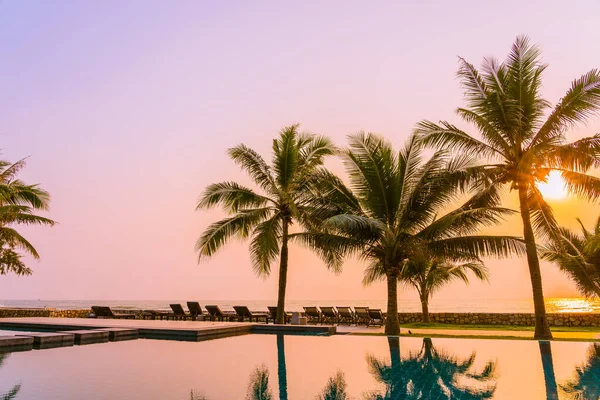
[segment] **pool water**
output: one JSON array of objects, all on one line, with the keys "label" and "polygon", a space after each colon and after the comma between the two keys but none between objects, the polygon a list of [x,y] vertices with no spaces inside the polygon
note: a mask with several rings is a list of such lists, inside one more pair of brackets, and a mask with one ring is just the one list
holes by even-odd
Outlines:
[{"label": "pool water", "polygon": [[600,344],[577,342],[551,342],[455,339],[391,338],[342,335],[329,337],[266,335],[239,336],[201,342],[185,342],[143,339],[128,341],[19,352],[0,355],[0,399],[145,399],[217,400],[270,399],[288,400],[317,399],[337,400],[416,399],[454,399],[458,400],[491,399],[529,400],[548,399],[598,400],[600,393]]}]

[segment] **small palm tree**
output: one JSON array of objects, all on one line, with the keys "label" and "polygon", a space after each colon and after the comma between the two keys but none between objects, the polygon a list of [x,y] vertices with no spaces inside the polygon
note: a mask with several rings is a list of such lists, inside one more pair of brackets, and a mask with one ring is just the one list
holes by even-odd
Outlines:
[{"label": "small palm tree", "polygon": [[600,216],[596,223],[593,231],[588,231],[585,227],[580,219],[577,220],[581,226],[582,235],[579,235],[565,228],[560,228],[558,237],[544,246],[541,255],[543,259],[557,264],[561,270],[569,276],[577,286],[580,293],[585,296],[590,297],[600,297]]},{"label": "small palm tree", "polygon": [[39,255],[33,245],[14,228],[15,225],[53,225],[55,221],[33,214],[37,210],[48,210],[49,194],[36,185],[29,185],[17,178],[19,171],[25,167],[25,160],[21,160],[15,163],[0,160],[0,276],[10,272],[20,275],[28,275],[32,273],[31,269],[26,266],[19,251],[23,251],[39,260]]},{"label": "small palm tree", "polygon": [[[488,271],[483,262],[477,261],[458,263],[447,260],[426,255],[418,255],[409,259],[402,268],[400,273],[399,280],[407,285],[415,288],[418,293],[422,308],[422,322],[428,323],[430,321],[429,316],[429,301],[433,294],[447,284],[458,280],[468,284],[469,280],[467,273],[472,272],[475,277],[480,280],[488,280],[489,276]],[[364,279],[368,284],[374,277],[367,274]]]},{"label": "small palm tree", "polygon": [[490,161],[480,164],[480,184],[500,187],[507,186],[518,192],[524,239],[527,245],[527,258],[531,280],[536,320],[535,339],[548,339],[552,338],[547,319],[535,235],[545,238],[557,235],[558,227],[550,206],[546,203],[536,184],[546,180],[550,171],[559,171],[569,191],[575,194],[594,200],[600,198],[600,179],[586,174],[590,167],[599,167],[600,135],[582,139],[568,144],[565,133],[574,125],[584,121],[597,112],[600,107],[600,70],[593,69],[575,81],[565,95],[546,117],[551,104],[541,96],[541,78],[546,66],[540,62],[540,52],[536,46],[531,46],[527,37],[517,37],[507,59],[502,63],[493,58],[486,58],[480,71],[461,57],[458,74],[465,92],[467,108],[457,108],[458,115],[466,122],[474,125],[481,135],[481,140],[475,138],[448,122],[443,121],[438,124],[428,121],[419,123],[415,132],[425,144],[468,154],[475,154]]},{"label": "small palm tree", "polygon": [[[354,254],[370,263],[366,270],[369,281],[379,277],[387,281],[387,317],[385,332],[389,335],[399,335],[397,287],[402,268],[407,260],[421,249],[427,248],[434,256],[456,261],[472,261],[481,255],[502,256],[522,252],[523,245],[516,237],[473,235],[479,227],[495,223],[512,211],[494,206],[497,196],[493,189],[478,193],[458,208],[439,217],[462,193],[461,187],[468,179],[469,160],[465,157],[451,160],[446,152],[438,151],[428,161],[424,161],[421,147],[413,136],[399,153],[394,152],[390,144],[377,135],[361,133],[349,136],[349,148],[343,150],[342,154],[350,180],[350,189],[337,177],[326,172],[320,179],[321,199],[315,194],[316,202],[331,204],[331,208],[315,206],[323,220],[318,232],[305,232],[293,236],[317,250],[328,265],[336,268],[348,254]],[[326,213],[337,214],[325,217]]]},{"label": "small palm tree", "polygon": [[272,263],[279,257],[279,284],[276,322],[284,323],[285,294],[287,282],[289,229],[292,223],[310,224],[313,212],[308,197],[310,187],[315,184],[314,179],[315,174],[322,166],[324,158],[334,153],[334,146],[327,137],[298,133],[298,125],[293,125],[283,129],[277,139],[273,140],[273,155],[271,166],[256,152],[242,144],[228,150],[229,157],[244,169],[260,189],[262,193],[234,182],[223,182],[209,185],[199,199],[196,209],[205,209],[220,206],[232,216],[211,224],[196,242],[196,250],[199,255],[199,261],[212,256],[226,243],[234,237],[245,238],[252,236],[250,247],[253,268],[259,276],[270,276]]}]

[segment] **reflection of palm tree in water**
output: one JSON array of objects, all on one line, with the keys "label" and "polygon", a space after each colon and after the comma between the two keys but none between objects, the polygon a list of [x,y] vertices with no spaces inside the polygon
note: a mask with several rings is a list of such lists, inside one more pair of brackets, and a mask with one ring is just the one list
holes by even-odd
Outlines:
[{"label": "reflection of palm tree in water", "polygon": [[[377,380],[386,385],[385,393],[375,393],[368,395],[367,399],[377,400],[439,399],[483,400],[491,398],[495,391],[495,385],[491,382],[495,377],[495,362],[488,362],[481,372],[474,371],[475,352],[468,358],[463,360],[444,352],[436,350],[430,338],[424,338],[422,349],[418,352],[412,352],[404,360],[400,358],[399,338],[388,338],[390,349],[391,362],[385,362],[372,356],[366,357],[370,370]],[[473,385],[467,385],[464,381],[472,381]]]},{"label": "reflection of palm tree in water", "polygon": [[563,385],[560,385],[561,388],[568,397],[566,398],[581,400],[596,400],[600,399],[600,344],[592,344],[588,350],[588,356],[586,362],[580,366],[576,367],[574,378],[568,381]]},{"label": "reflection of palm tree in water", "polygon": [[543,369],[547,400],[558,400],[558,393],[555,375],[552,354],[551,349],[551,345],[549,341],[539,341],[539,346],[542,364]]},{"label": "reflection of palm tree in water", "polygon": [[[10,400],[15,399],[20,390],[21,386],[20,384],[14,386],[13,387],[9,392],[2,394],[0,394],[0,400]],[[0,367],[1,367],[4,361],[8,356],[8,354],[0,354]]]},{"label": "reflection of palm tree in water", "polygon": [[341,371],[338,371],[333,377],[329,378],[327,384],[320,395],[317,396],[317,400],[348,400],[346,392],[346,386],[347,386],[344,375]]}]

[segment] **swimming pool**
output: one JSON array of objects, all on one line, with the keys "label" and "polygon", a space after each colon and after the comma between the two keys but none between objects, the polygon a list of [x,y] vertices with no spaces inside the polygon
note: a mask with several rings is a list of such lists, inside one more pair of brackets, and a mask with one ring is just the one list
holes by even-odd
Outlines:
[{"label": "swimming pool", "polygon": [[308,399],[348,400],[403,399],[597,399],[600,394],[600,345],[581,342],[554,342],[454,339],[395,338],[342,335],[323,337],[251,334],[201,342],[186,342],[144,339],[21,352],[0,355],[0,398],[11,391],[14,399],[179,399],[183,400]]}]

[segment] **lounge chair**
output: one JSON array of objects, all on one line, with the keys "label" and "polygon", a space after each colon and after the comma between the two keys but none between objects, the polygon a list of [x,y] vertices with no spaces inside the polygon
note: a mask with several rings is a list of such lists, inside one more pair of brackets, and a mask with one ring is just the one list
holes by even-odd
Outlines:
[{"label": "lounge chair", "polygon": [[337,311],[334,307],[320,307],[321,312],[322,316],[322,322],[325,323],[331,323],[335,324],[339,323],[339,315]]},{"label": "lounge chair", "polygon": [[206,305],[205,307],[209,315],[210,320],[213,321],[217,320],[218,321],[223,321],[227,319],[231,319],[231,314],[227,314],[222,311],[217,305]]},{"label": "lounge chair", "polygon": [[181,320],[192,319],[193,321],[194,317],[190,314],[186,313],[181,304],[170,304],[170,306],[173,311],[172,318],[175,320],[179,319]]},{"label": "lounge chair", "polygon": [[267,320],[268,316],[266,313],[254,313],[246,306],[233,306],[234,309],[238,318],[239,322],[244,322],[245,318],[246,319],[251,322],[254,320],[259,323],[259,319]]},{"label": "lounge chair", "polygon": [[367,326],[377,325],[380,326],[384,325],[386,321],[386,317],[384,313],[379,309],[369,309],[368,312],[370,320]]},{"label": "lounge chair", "polygon": [[367,307],[359,307],[357,306],[354,308],[355,312],[355,322],[357,325],[364,324],[368,326],[369,326],[369,324],[371,319],[369,315],[369,308]]},{"label": "lounge chair", "polygon": [[355,318],[355,314],[351,307],[341,306],[343,307],[337,306],[337,309],[339,318],[339,322],[340,324],[345,323],[350,324],[348,325],[354,324],[356,320]]},{"label": "lounge chair", "polygon": [[[268,306],[269,313],[267,317],[267,324],[269,321],[269,319],[272,319],[274,324],[276,322],[277,312],[277,307],[275,306]],[[291,322],[292,314],[287,312],[285,312],[285,316],[284,323],[286,323],[286,324]]]},{"label": "lounge chair", "polygon": [[322,321],[322,314],[318,307],[314,306],[311,306],[307,307],[303,307],[307,318],[307,322],[310,323],[321,323]]},{"label": "lounge chair", "polygon": [[187,306],[189,310],[191,315],[196,319],[202,318],[203,321],[205,317],[201,307],[199,303],[197,302],[187,302]]},{"label": "lounge chair", "polygon": [[144,310],[142,313],[142,318],[144,319],[148,319],[152,320],[161,319],[159,320],[167,319],[173,315],[174,314],[170,312],[151,310]]},{"label": "lounge chair", "polygon": [[96,318],[102,318],[125,319],[135,319],[135,314],[119,314],[112,311],[110,307],[98,306],[91,306],[92,310]]}]

